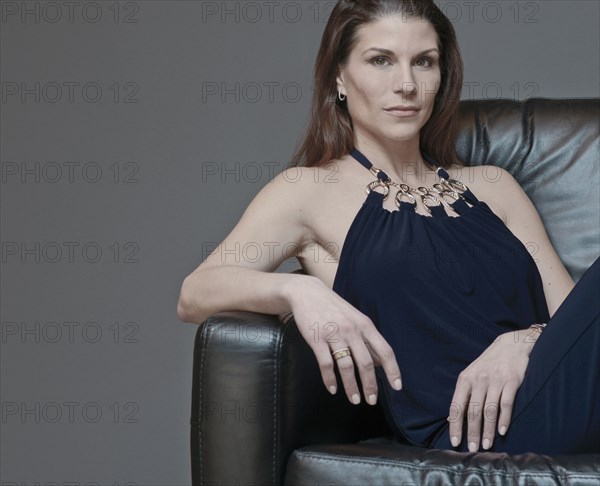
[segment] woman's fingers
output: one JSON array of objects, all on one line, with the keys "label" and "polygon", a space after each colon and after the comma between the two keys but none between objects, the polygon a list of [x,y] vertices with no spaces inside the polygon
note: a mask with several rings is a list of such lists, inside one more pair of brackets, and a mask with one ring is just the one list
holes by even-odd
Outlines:
[{"label": "woman's fingers", "polygon": [[511,380],[506,383],[501,392],[500,405],[500,415],[498,421],[498,431],[501,435],[505,435],[510,424],[515,397],[520,384],[517,380]]},{"label": "woman's fingers", "polygon": [[[375,371],[375,366],[382,366],[390,384],[395,390],[400,390],[402,386],[400,371],[392,348],[376,329],[372,323],[365,325],[361,336],[352,341],[348,340],[352,352],[351,360],[358,370],[362,385],[365,399],[370,405],[375,405],[377,401],[378,391],[377,381]],[[353,393],[355,381],[349,380],[352,390],[347,392],[351,398],[351,402],[355,403],[354,393]]]},{"label": "woman's fingers", "polygon": [[378,391],[375,373],[375,366],[371,354],[363,341],[356,341],[350,345],[352,353],[352,359],[359,373],[365,399],[371,405],[376,405]]},{"label": "woman's fingers", "polygon": [[[333,394],[337,391],[337,385],[334,368],[337,365],[347,397],[351,403],[357,404],[361,402],[360,390],[356,378],[356,371],[358,371],[365,399],[370,405],[376,405],[378,393],[377,380],[374,367],[380,363],[384,368],[389,381],[392,387],[397,390],[401,389],[401,375],[392,349],[386,341],[378,334],[370,338],[375,344],[365,342],[362,337],[355,337],[353,341],[342,338],[333,343],[319,345],[315,350],[320,368],[323,381],[327,389]],[[348,348],[350,355],[335,359],[333,353]]]},{"label": "woman's fingers", "polygon": [[481,432],[484,406],[486,397],[486,392],[487,384],[484,386],[477,386],[472,388],[467,411],[467,444],[469,452],[476,452],[479,448],[481,437]]},{"label": "woman's fingers", "polygon": [[[349,402],[357,404],[361,402],[361,394],[357,381],[356,370],[358,372],[366,402],[374,405],[377,401],[378,387],[375,367],[381,365],[384,369],[391,386],[397,390],[402,389],[400,371],[392,349],[378,331],[370,318],[360,312],[329,289],[319,288],[317,292],[310,293],[292,305],[295,321],[302,335],[312,349],[317,359],[324,384],[330,393],[335,394],[338,386],[335,371],[337,365]],[[332,354],[337,351],[348,347],[351,352],[349,356],[341,356],[337,360]],[[325,315],[327,321],[322,320]],[[305,303],[310,302],[310,306]]]},{"label": "woman's fingers", "polygon": [[391,387],[396,390],[402,389],[402,382],[401,373],[393,349],[385,339],[375,329],[371,332],[364,333],[363,338],[365,345],[373,358],[375,366],[381,366],[384,370]]},{"label": "woman's fingers", "polygon": [[468,408],[468,405],[471,392],[471,387],[469,382],[461,375],[459,375],[456,388],[451,402],[449,414],[449,433],[452,445],[456,447],[461,443],[464,418],[465,413]]},{"label": "woman's fingers", "polygon": [[[360,393],[356,379],[355,372],[355,367],[352,355],[351,354],[335,360],[349,401],[355,405],[360,403]],[[349,346],[342,345],[332,350],[332,352],[349,347]]]},{"label": "woman's fingers", "polygon": [[320,370],[323,382],[328,391],[334,395],[337,391],[337,381],[334,370],[334,360],[331,354],[329,347],[325,342],[320,345],[313,348],[314,353],[315,353]]},{"label": "woman's fingers", "polygon": [[518,380],[512,379],[505,382],[502,389],[498,383],[493,384],[482,378],[482,374],[478,374],[478,380],[474,381],[466,375],[461,374],[458,378],[454,395],[451,404],[449,418],[449,433],[452,445],[456,448],[462,440],[463,423],[465,414],[467,415],[467,444],[470,452],[476,452],[479,448],[481,438],[481,447],[486,450],[492,447],[497,427],[499,434],[504,436],[510,424],[515,397],[520,384]]},{"label": "woman's fingers", "polygon": [[499,404],[501,392],[500,388],[491,386],[487,391],[484,408],[483,409],[483,422],[482,449],[487,450],[492,446],[495,434],[496,425],[500,406]]},{"label": "woman's fingers", "polygon": [[[312,346],[318,362],[323,381],[328,391],[332,394],[337,393],[337,383],[334,366],[337,366],[346,393],[350,402],[356,404],[360,403],[360,391],[357,383],[355,366],[358,369],[367,403],[375,404],[377,397],[377,385],[373,360],[369,351],[362,340],[357,335],[353,341],[347,341],[345,337],[336,339],[335,342],[317,342]],[[335,359],[332,353],[346,348],[350,351],[349,355]],[[352,345],[344,344],[347,342],[352,342]]]}]

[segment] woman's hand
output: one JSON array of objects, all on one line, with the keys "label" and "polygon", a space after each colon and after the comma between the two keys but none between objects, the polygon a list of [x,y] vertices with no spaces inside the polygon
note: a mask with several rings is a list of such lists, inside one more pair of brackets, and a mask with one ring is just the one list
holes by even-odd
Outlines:
[{"label": "woman's hand", "polygon": [[[319,279],[314,276],[303,280],[301,285],[296,285],[287,292],[295,321],[299,331],[312,349],[317,359],[324,384],[330,393],[335,394],[337,390],[337,383],[333,364],[337,364],[348,399],[355,404],[360,403],[360,394],[355,375],[355,365],[358,369],[364,395],[368,403],[374,405],[377,399],[377,385],[374,366],[382,366],[390,384],[395,390],[401,389],[401,374],[393,350],[377,330],[371,319],[359,311],[327,286]],[[332,352],[346,348],[350,349],[351,355],[334,360]]]},{"label": "woman's hand", "polygon": [[[459,374],[455,391],[450,408],[449,420],[449,432],[452,444],[456,448],[462,440],[463,420],[466,411],[468,415],[468,448],[471,453],[479,449],[481,436],[483,449],[488,449],[492,446],[497,422],[499,434],[504,435],[509,427],[515,395],[524,378],[531,350],[538,336],[538,332],[530,329],[502,333],[481,355]],[[481,428],[483,418],[483,436]]]}]

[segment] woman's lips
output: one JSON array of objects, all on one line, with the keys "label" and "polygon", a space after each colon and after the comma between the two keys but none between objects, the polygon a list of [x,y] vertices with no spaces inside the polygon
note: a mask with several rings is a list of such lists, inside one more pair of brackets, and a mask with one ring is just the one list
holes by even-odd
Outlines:
[{"label": "woman's lips", "polygon": [[416,108],[391,108],[389,109],[385,109],[384,111],[389,114],[394,116],[403,118],[415,116],[420,110]]}]

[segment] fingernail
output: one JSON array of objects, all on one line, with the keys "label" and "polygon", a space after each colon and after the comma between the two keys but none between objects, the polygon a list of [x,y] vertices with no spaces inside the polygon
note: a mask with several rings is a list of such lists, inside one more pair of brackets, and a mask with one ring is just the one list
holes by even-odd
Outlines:
[{"label": "fingernail", "polygon": [[358,394],[354,394],[353,396],[352,394],[352,403],[355,404],[359,404],[360,402],[360,396]]},{"label": "fingernail", "polygon": [[506,426],[501,426],[500,431],[499,430],[500,435],[505,435],[507,429]]},{"label": "fingernail", "polygon": [[400,379],[396,379],[394,383],[394,389],[399,390],[401,390],[402,386],[402,383]]},{"label": "fingernail", "polygon": [[484,449],[489,449],[490,445],[490,440],[486,438],[486,439],[483,440],[483,444],[482,445]]},{"label": "fingernail", "polygon": [[329,392],[333,395],[335,395],[337,390],[337,387],[333,385],[329,386]]},{"label": "fingernail", "polygon": [[468,448],[470,452],[476,452],[477,450],[477,446],[475,442],[469,442]]},{"label": "fingernail", "polygon": [[453,446],[453,447],[457,447],[459,445],[459,441],[458,437],[454,436],[451,437],[451,442]]},{"label": "fingernail", "polygon": [[376,404],[377,396],[375,394],[371,394],[370,396],[369,394],[368,400],[369,404],[374,405]]}]

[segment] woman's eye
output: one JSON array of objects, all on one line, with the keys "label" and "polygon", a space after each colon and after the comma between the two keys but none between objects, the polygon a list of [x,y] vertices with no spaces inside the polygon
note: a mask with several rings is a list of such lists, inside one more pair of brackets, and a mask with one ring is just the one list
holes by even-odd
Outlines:
[{"label": "woman's eye", "polygon": [[422,65],[423,61],[425,63],[424,67],[429,67],[433,65],[434,64],[434,60],[432,58],[428,57],[423,57],[418,60],[417,63],[418,64],[422,66],[423,64]]},{"label": "woman's eye", "polygon": [[375,57],[370,61],[371,63],[372,64],[380,66],[384,66],[386,64],[387,60],[387,58],[383,57]]}]

